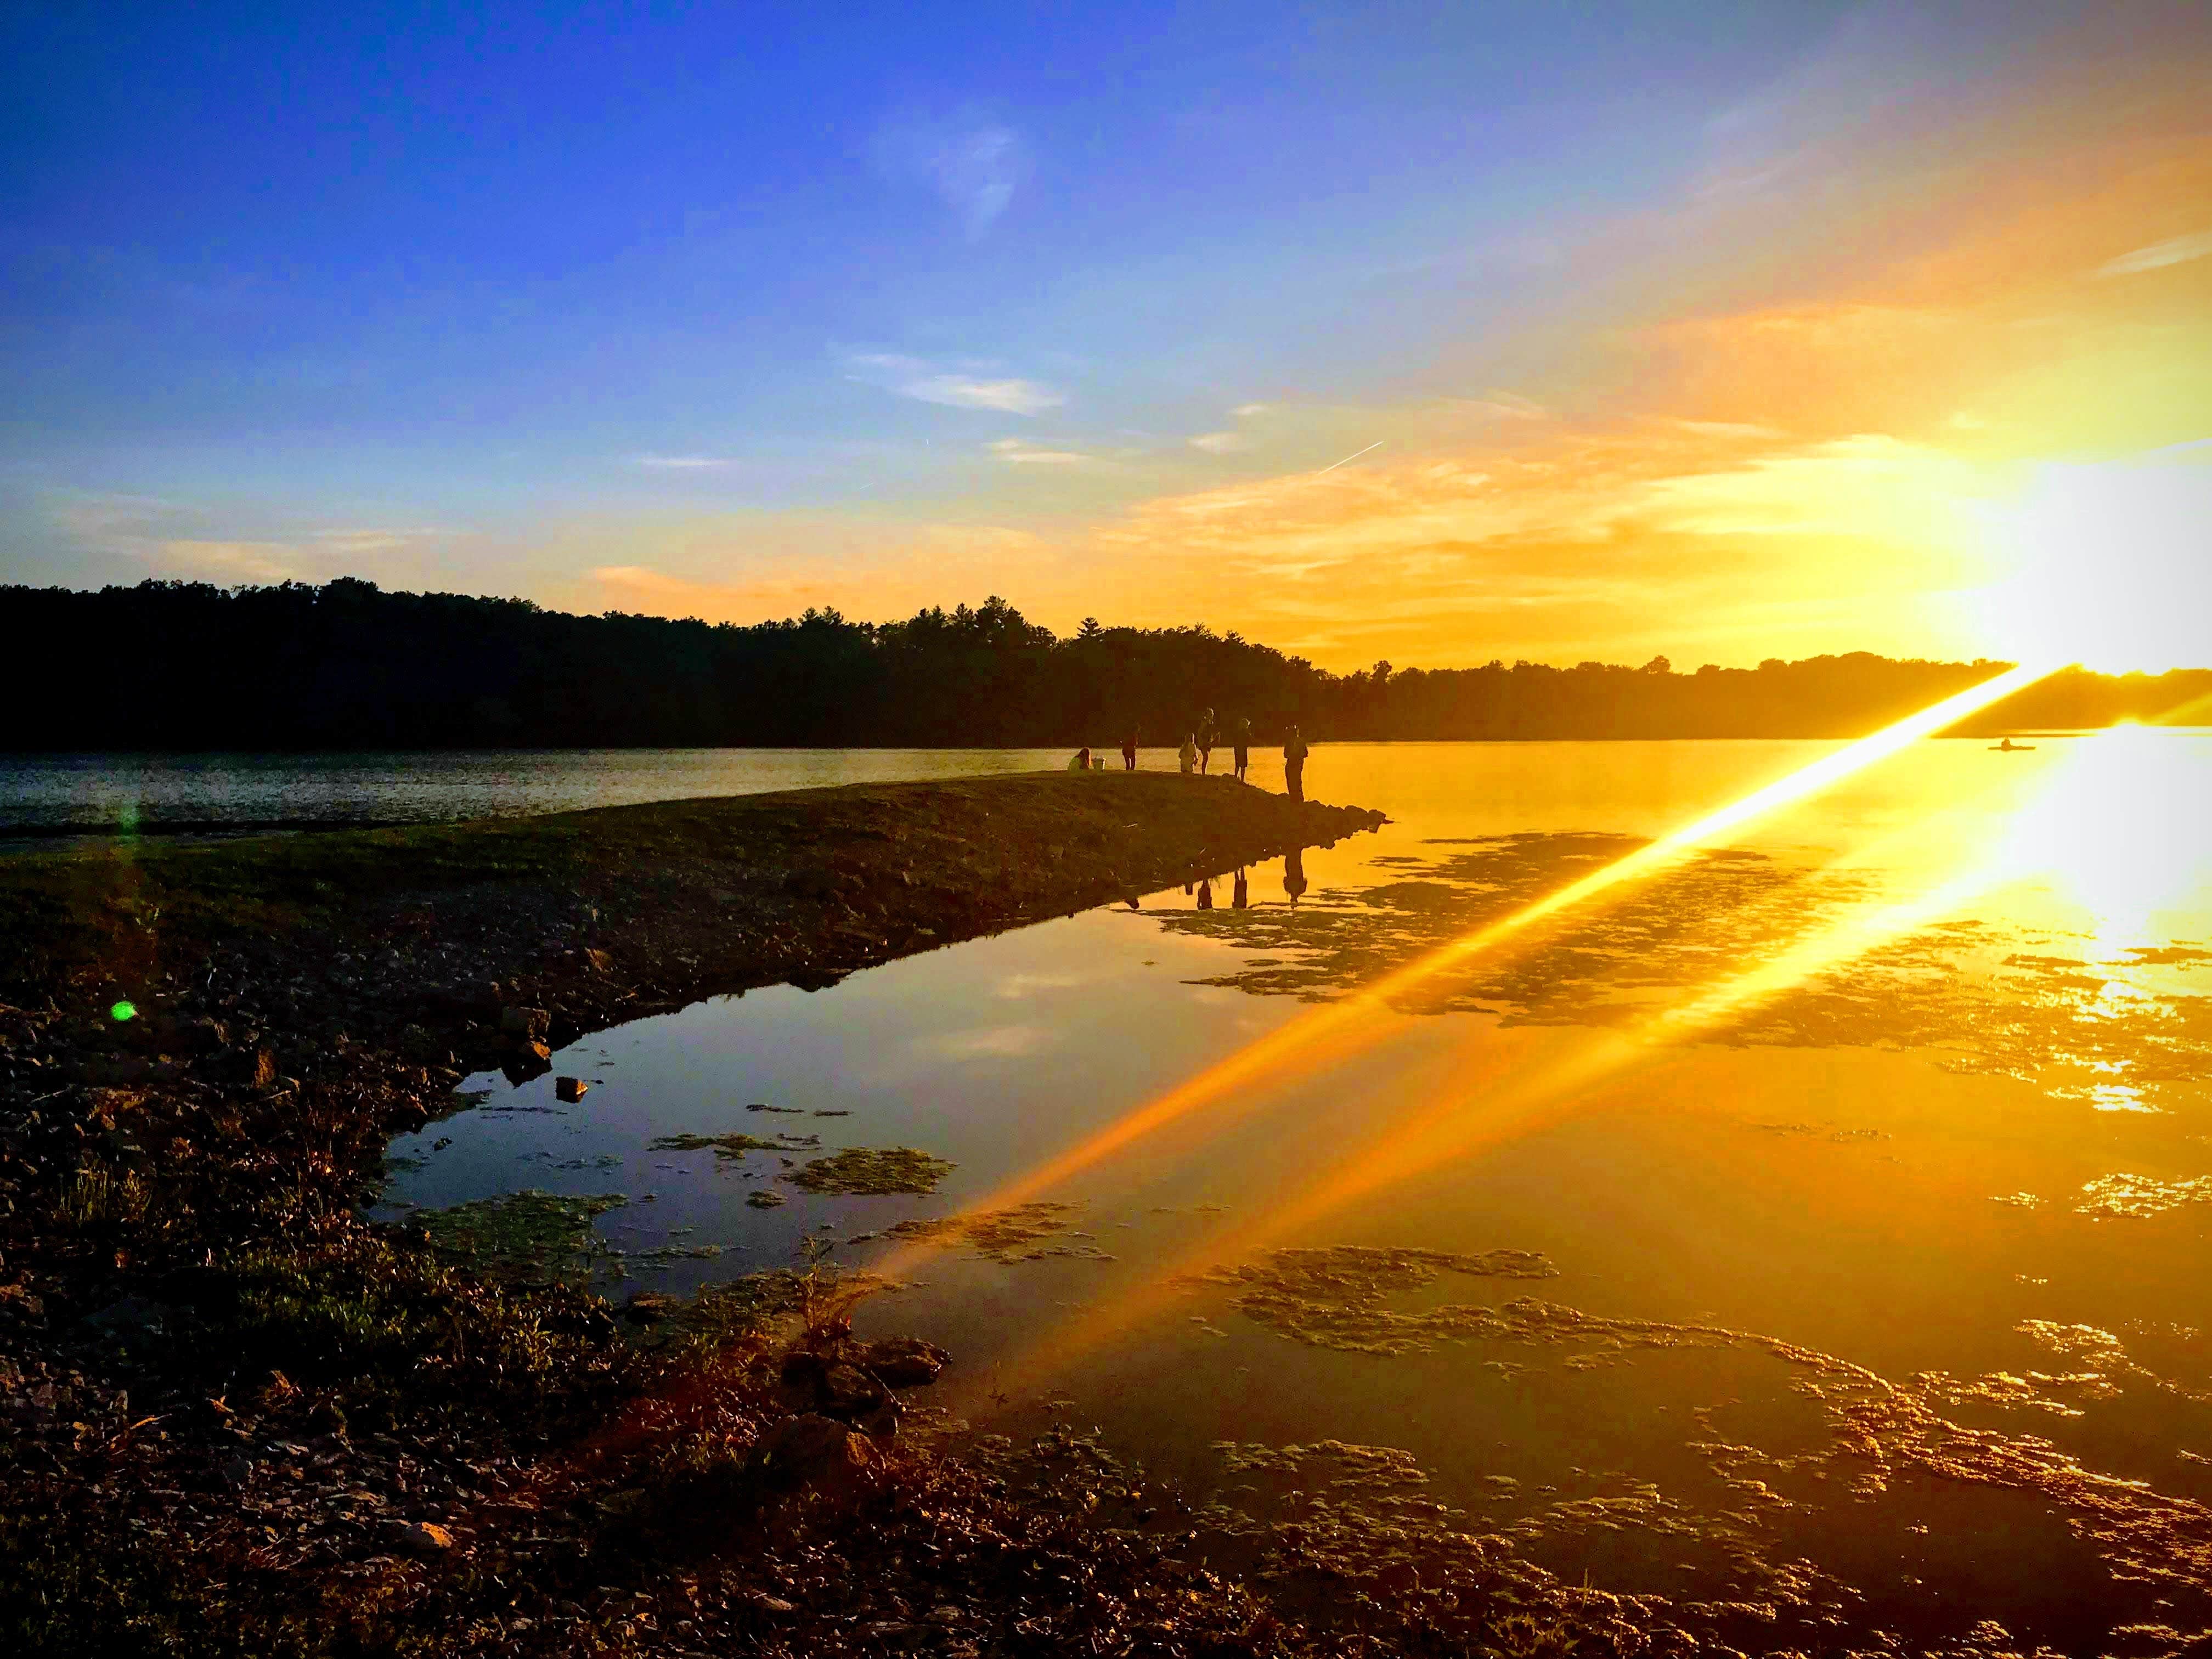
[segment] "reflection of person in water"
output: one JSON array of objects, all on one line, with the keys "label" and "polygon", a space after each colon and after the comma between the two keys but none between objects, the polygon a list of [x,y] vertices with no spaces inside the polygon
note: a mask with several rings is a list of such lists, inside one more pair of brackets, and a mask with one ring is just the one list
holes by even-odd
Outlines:
[{"label": "reflection of person in water", "polygon": [[1133,912],[1140,909],[1139,898],[1135,896],[1129,896],[1126,901],[1127,907]]},{"label": "reflection of person in water", "polygon": [[1196,901],[1196,908],[1202,910],[1210,910],[1215,908],[1211,878],[1205,878],[1199,883]]},{"label": "reflection of person in water", "polygon": [[1249,883],[1245,869],[1240,866],[1234,872],[1232,893],[1232,908],[1243,909],[1249,908]]},{"label": "reflection of person in water", "polygon": [[1307,890],[1308,884],[1303,864],[1303,850],[1295,848],[1286,853],[1285,864],[1284,889],[1294,908],[1299,897]]}]

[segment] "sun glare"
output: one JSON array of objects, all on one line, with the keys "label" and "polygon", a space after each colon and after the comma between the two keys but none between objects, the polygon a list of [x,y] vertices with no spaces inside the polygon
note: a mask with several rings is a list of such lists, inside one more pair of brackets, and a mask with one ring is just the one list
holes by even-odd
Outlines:
[{"label": "sun glare", "polygon": [[2007,655],[2073,661],[2104,672],[2159,672],[2202,662],[2212,605],[2212,440],[2118,462],[2040,466],[2017,501],[1996,514],[1993,526],[1999,555],[2012,563],[2012,574],[1980,597],[1981,621],[1993,647]]}]

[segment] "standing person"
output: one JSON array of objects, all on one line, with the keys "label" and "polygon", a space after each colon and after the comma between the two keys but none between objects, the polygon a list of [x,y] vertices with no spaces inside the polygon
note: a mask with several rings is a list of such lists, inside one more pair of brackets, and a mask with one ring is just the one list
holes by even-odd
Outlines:
[{"label": "standing person", "polygon": [[1187,734],[1185,740],[1178,752],[1180,772],[1186,775],[1192,774],[1199,760],[1199,752],[1192,736]]},{"label": "standing person", "polygon": [[1195,738],[1199,757],[1199,771],[1202,775],[1207,769],[1212,748],[1215,745],[1216,735],[1213,711],[1210,707],[1203,711],[1198,725]]},{"label": "standing person", "polygon": [[1136,769],[1139,733],[1137,728],[1132,727],[1121,744],[1121,753],[1125,763],[1125,770],[1133,771]]},{"label": "standing person", "polygon": [[1294,802],[1304,802],[1303,779],[1304,765],[1310,751],[1297,726],[1293,725],[1289,729],[1284,749],[1286,789],[1289,798]]},{"label": "standing person", "polygon": [[1246,781],[1246,772],[1249,763],[1249,748],[1251,734],[1251,722],[1249,717],[1239,715],[1233,726],[1233,748],[1234,775],[1238,781]]}]

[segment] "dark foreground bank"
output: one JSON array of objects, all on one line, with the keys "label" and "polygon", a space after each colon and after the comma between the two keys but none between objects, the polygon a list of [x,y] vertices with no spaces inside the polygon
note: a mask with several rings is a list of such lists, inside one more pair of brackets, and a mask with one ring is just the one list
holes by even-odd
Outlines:
[{"label": "dark foreground bank", "polygon": [[547,1045],[709,993],[784,980],[821,984],[860,966],[1353,833],[1376,819],[1213,781],[1111,775],[831,790],[625,808],[526,821],[0,860],[0,1651],[49,1654],[1301,1653],[1529,1648],[1580,1631],[1585,1647],[1650,1650],[1631,1603],[1544,1582],[1474,1540],[1444,1562],[1318,1534],[1296,1585],[1259,1589],[1206,1559],[1219,1546],[1177,1496],[1072,1431],[956,1458],[936,1449],[927,1388],[947,1358],[920,1343],[854,1341],[846,1315],[869,1284],[819,1265],[738,1279],[686,1304],[646,1297],[614,1309],[549,1267],[589,1217],[508,1214],[522,1249],[365,1223],[387,1137],[460,1106],[453,1087],[470,1068],[544,1069]]}]

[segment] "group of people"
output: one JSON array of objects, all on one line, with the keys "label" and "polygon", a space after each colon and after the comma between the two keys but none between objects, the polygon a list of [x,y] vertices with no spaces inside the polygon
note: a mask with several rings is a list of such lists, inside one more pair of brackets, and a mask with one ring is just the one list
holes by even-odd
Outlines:
[{"label": "group of people", "polygon": [[[1179,770],[1184,775],[1206,775],[1212,750],[1219,744],[1222,733],[1217,726],[1212,708],[1205,709],[1178,749]],[[1303,773],[1309,750],[1295,724],[1288,728],[1283,750],[1287,793],[1293,801],[1303,801]],[[1252,733],[1251,720],[1240,715],[1230,722],[1227,736],[1232,752],[1234,778],[1245,781]],[[1085,746],[1070,760],[1067,769],[1076,771],[1103,769],[1104,759]],[[1133,728],[1123,739],[1120,750],[1127,770],[1136,770],[1139,735]]]}]

